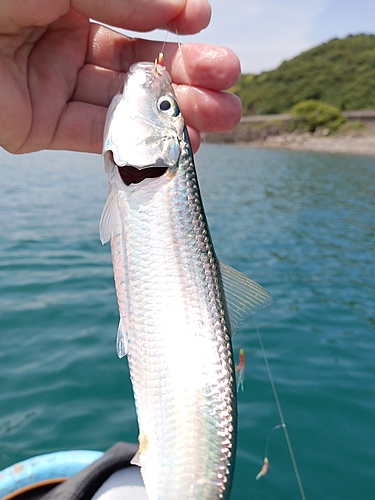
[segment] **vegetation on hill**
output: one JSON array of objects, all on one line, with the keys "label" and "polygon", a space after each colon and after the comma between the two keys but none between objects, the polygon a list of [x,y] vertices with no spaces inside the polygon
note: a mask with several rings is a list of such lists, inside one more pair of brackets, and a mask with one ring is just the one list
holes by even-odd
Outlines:
[{"label": "vegetation on hill", "polygon": [[303,101],[293,106],[291,110],[291,113],[294,118],[294,128],[306,129],[310,132],[314,132],[319,128],[325,127],[328,132],[336,131],[346,121],[340,110],[336,107],[317,100],[310,99],[310,100]]},{"label": "vegetation on hill", "polygon": [[245,114],[275,114],[287,112],[295,105],[302,101],[313,99],[323,101],[342,110],[356,110],[375,109],[375,35],[351,35],[343,39],[334,39],[303,53],[289,61],[285,61],[275,70],[264,72],[258,75],[242,75],[238,84],[231,90],[242,99]]}]

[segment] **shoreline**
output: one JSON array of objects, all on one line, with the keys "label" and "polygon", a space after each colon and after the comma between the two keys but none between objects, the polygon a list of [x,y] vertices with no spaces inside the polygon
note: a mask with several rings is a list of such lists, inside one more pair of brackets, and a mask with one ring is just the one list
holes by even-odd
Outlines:
[{"label": "shoreline", "polygon": [[246,145],[258,148],[283,149],[298,151],[304,151],[337,154],[349,154],[358,155],[375,156],[375,135],[340,135],[331,137],[317,136],[307,133],[298,135],[293,133],[267,137],[263,140],[257,141],[246,142]]},{"label": "shoreline", "polygon": [[234,129],[225,133],[208,133],[203,135],[207,143],[218,144],[224,144],[243,145],[251,147],[260,148],[285,149],[299,151],[305,151],[336,154],[349,154],[358,155],[375,156],[375,125],[366,124],[361,130],[346,130],[330,135],[324,135],[325,130],[319,130],[314,133],[297,130],[290,132],[287,129],[287,125],[280,120],[276,122],[272,115],[267,122],[257,123],[255,119],[260,117],[252,117],[254,124],[248,120],[244,120]]}]

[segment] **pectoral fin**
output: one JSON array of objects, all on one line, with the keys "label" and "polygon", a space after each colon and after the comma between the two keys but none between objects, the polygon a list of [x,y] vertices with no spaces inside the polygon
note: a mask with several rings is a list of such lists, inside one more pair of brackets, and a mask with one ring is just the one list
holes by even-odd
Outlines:
[{"label": "pectoral fin", "polygon": [[128,335],[125,321],[123,321],[123,318],[120,318],[117,334],[116,347],[117,354],[119,358],[121,358],[128,354],[127,353]]},{"label": "pectoral fin", "polygon": [[119,209],[118,204],[118,199],[117,190],[113,189],[110,192],[102,213],[100,221],[100,239],[103,245],[104,244],[109,241],[113,234],[118,233],[122,231],[122,227]]}]

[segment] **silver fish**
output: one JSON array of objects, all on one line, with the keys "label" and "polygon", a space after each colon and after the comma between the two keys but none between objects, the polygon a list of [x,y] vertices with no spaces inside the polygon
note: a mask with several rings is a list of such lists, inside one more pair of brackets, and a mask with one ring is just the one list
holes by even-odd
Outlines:
[{"label": "silver fish", "polygon": [[139,427],[139,450],[134,460],[140,467],[149,500],[204,500],[227,499],[230,491],[235,460],[237,415],[235,378],[231,342],[231,335],[245,316],[270,302],[270,296],[261,287],[230,267],[219,263],[214,250],[201,199],[190,143],[167,70],[160,65],[144,62],[131,66],[122,94],[115,96],[108,112],[103,148],[106,170],[109,176],[109,196],[101,217],[100,234],[102,243],[111,240],[113,266],[120,317],[117,341],[117,351],[120,357],[127,353]]}]

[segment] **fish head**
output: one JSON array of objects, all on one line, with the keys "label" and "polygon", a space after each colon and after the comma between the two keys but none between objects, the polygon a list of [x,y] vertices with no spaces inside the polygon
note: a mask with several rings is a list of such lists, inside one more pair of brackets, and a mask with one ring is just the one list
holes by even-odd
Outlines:
[{"label": "fish head", "polygon": [[[143,62],[132,65],[129,71],[121,93],[115,96],[109,108],[105,127],[103,153],[112,153],[113,161],[119,168],[121,176],[125,175],[122,168],[131,167],[139,171],[146,169],[153,172],[152,177],[156,177],[163,174],[166,169],[175,167],[179,160],[184,129],[184,123],[172,85],[171,78],[165,67],[152,63]],[[147,174],[138,172],[134,177],[144,178]]]}]

